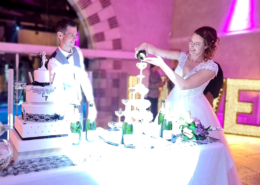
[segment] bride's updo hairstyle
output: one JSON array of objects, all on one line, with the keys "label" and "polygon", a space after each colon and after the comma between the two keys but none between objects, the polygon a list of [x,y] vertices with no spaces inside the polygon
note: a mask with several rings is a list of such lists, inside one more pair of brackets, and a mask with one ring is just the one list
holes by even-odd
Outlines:
[{"label": "bride's updo hairstyle", "polygon": [[206,46],[204,53],[204,61],[206,61],[212,59],[214,55],[217,48],[217,45],[219,41],[219,38],[217,37],[217,33],[215,29],[211,27],[205,26],[204,27],[198,28],[194,33],[202,37],[204,41],[204,45]]}]

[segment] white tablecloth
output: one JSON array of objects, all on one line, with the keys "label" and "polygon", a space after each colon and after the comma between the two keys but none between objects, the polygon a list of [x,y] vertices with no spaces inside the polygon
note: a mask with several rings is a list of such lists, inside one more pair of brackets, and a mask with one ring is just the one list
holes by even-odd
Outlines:
[{"label": "white tablecloth", "polygon": [[131,149],[109,145],[103,142],[100,141],[91,143],[85,142],[79,147],[73,147],[67,155],[72,156],[78,155],[76,159],[85,158],[85,162],[75,166],[31,173],[12,176],[0,177],[0,185],[56,185],[60,184],[65,185],[94,185],[98,184],[107,185],[117,185],[140,184],[144,185],[159,184],[165,185],[169,184],[180,185],[228,185],[228,175],[229,171],[233,165],[232,161],[229,157],[223,144],[219,143],[214,143],[205,145],[185,146],[179,146],[175,144],[166,147],[150,149],[143,149],[141,148]]}]

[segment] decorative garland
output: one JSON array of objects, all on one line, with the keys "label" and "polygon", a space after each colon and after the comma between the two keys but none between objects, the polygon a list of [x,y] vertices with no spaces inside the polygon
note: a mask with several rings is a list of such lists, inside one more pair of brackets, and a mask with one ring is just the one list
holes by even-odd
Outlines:
[{"label": "decorative garland", "polygon": [[[63,120],[64,118],[64,117],[57,114],[52,115],[44,114],[32,114],[26,113],[26,121],[41,122],[47,122],[52,121]],[[22,118],[24,121],[24,114],[22,111]]]},{"label": "decorative garland", "polygon": [[41,94],[44,93],[48,94],[53,93],[56,88],[54,87],[50,89],[44,89],[31,87],[31,89],[25,91],[27,91],[28,92],[32,90],[33,93]]}]

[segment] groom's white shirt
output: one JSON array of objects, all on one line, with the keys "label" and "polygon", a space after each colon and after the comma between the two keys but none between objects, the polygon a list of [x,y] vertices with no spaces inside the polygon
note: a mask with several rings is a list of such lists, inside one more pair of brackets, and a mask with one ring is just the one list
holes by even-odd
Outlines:
[{"label": "groom's white shirt", "polygon": [[[73,56],[68,59],[69,64],[61,64],[56,58],[52,58],[50,59],[48,64],[48,68],[50,75],[50,83],[53,78],[54,73],[55,73],[55,77],[53,83],[53,84],[56,88],[56,96],[57,94],[56,102],[59,102],[67,104],[74,104],[76,100],[77,101],[81,101],[82,97],[81,96],[81,92],[80,85],[87,99],[87,101],[94,101],[92,85],[91,84],[84,66],[84,59],[82,53],[78,47],[75,47],[79,55],[80,68],[74,65],[74,60]],[[71,53],[64,51],[59,47],[58,48],[66,58],[69,54],[73,54],[71,49]],[[74,76],[75,73],[75,78]]]}]

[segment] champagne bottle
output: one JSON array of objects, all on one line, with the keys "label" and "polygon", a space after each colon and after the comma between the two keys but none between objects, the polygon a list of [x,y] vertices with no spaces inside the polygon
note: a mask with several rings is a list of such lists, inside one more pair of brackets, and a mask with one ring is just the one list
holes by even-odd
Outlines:
[{"label": "champagne bottle", "polygon": [[[169,107],[170,109],[169,104],[168,102],[166,105],[165,113],[161,126],[161,130],[160,137],[162,137],[163,139],[164,135],[164,131],[172,130],[172,121],[170,120]],[[168,137],[167,135],[166,138]]]},{"label": "champagne bottle", "polygon": [[145,59],[147,54],[145,50],[139,50],[137,54],[136,55],[137,58],[142,61]]},{"label": "champagne bottle", "polygon": [[124,135],[129,134],[133,134],[133,125],[131,124],[129,124],[126,122],[125,121],[122,127],[122,135],[121,144],[124,144]]},{"label": "champagne bottle", "polygon": [[172,133],[172,121],[169,121],[167,118],[165,122],[163,120],[163,125],[162,123],[163,127],[162,136],[160,137],[167,139],[171,139]]},{"label": "champagne bottle", "polygon": [[91,131],[95,131],[96,129],[96,121],[91,122],[88,118],[86,125],[86,140],[91,140],[90,137],[90,135]]},{"label": "champagne bottle", "polygon": [[165,115],[162,122],[161,126],[161,130],[160,137],[164,138],[163,137],[163,133],[167,126],[168,125],[167,114],[165,114]]},{"label": "champagne bottle", "polygon": [[81,140],[81,136],[82,126],[80,120],[79,122],[80,118],[79,120],[80,115],[78,111],[78,105],[74,105],[74,118],[71,124],[70,129],[71,127],[71,131],[72,133],[76,133],[80,136],[79,137],[78,143],[73,143],[73,145],[79,145]]},{"label": "champagne bottle", "polygon": [[172,121],[169,121],[167,126],[165,130],[172,130]]},{"label": "champagne bottle", "polygon": [[162,106],[159,112],[158,121],[158,125],[160,125],[163,121],[165,113],[165,101],[162,101]]},{"label": "champagne bottle", "polygon": [[[96,130],[96,121],[92,121],[91,123],[90,119],[87,119],[86,128],[86,140],[90,140],[89,141],[91,140],[91,132]],[[90,104],[89,107],[92,108],[93,106],[93,104]]]}]

